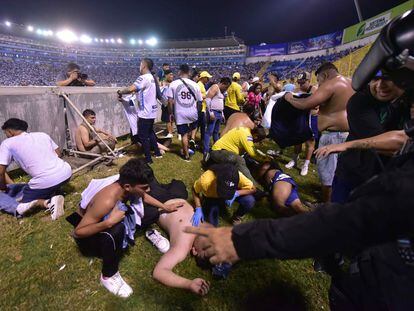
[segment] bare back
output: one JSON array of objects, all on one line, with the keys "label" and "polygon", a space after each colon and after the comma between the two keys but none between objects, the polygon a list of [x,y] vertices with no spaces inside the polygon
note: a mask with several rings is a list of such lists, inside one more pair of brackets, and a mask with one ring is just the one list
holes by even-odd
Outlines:
[{"label": "bare back", "polygon": [[220,135],[222,136],[232,129],[236,128],[237,127],[246,127],[252,129],[254,129],[255,125],[253,121],[250,119],[246,113],[237,112],[232,114],[227,121],[226,124],[225,128],[223,130]]},{"label": "bare back", "polygon": [[346,107],[349,99],[354,93],[351,84],[351,80],[340,75],[324,82],[320,89],[329,89],[332,93],[331,97],[326,101],[319,105],[318,127],[319,131],[329,130],[334,131],[348,131],[349,127],[347,119]]}]

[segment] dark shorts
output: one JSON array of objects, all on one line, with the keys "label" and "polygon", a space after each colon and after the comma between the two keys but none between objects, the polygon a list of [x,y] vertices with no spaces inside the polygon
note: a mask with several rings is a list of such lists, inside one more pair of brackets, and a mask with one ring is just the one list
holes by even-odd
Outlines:
[{"label": "dark shorts", "polygon": [[195,121],[193,123],[177,125],[177,130],[178,134],[183,135],[188,133],[192,131],[197,128],[199,122]]},{"label": "dark shorts", "polygon": [[280,181],[286,182],[292,185],[292,189],[290,194],[285,202],[286,207],[287,206],[291,206],[292,202],[299,198],[297,190],[297,185],[295,181],[294,181],[292,177],[286,174],[281,171],[277,171],[273,177],[270,191],[274,190],[272,189],[275,184]]},{"label": "dark shorts", "polygon": [[168,107],[167,107],[163,105],[161,107],[162,112],[161,116],[161,120],[162,122],[166,122],[166,123],[170,122],[170,116]]},{"label": "dark shorts", "polygon": [[313,138],[316,140],[318,140],[319,135],[318,126],[318,117],[317,115],[313,116],[314,115],[310,115],[310,124],[313,135]]},{"label": "dark shorts", "polygon": [[47,200],[56,195],[59,194],[61,186],[62,186],[67,183],[70,179],[70,178],[63,182],[51,187],[43,189],[33,189],[28,186],[30,185],[25,185],[23,189],[23,196],[21,202],[22,203],[27,203],[36,200],[43,199]]}]

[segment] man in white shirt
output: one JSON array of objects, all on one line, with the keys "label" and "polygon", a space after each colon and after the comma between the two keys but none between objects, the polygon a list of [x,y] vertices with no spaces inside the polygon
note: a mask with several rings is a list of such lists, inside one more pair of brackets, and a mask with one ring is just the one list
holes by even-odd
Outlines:
[{"label": "man in white shirt", "polygon": [[183,159],[188,162],[190,160],[189,151],[189,138],[193,130],[197,127],[198,113],[198,101],[201,107],[202,97],[201,92],[196,82],[192,81],[189,77],[190,69],[187,64],[180,65],[179,74],[179,78],[171,83],[166,95],[168,96],[170,114],[174,114],[178,134],[182,135],[182,141]]},{"label": "man in white shirt", "polygon": [[157,100],[157,82],[151,72],[153,68],[153,61],[148,58],[144,58],[140,64],[140,72],[141,74],[132,85],[117,92],[119,97],[122,98],[122,95],[137,92],[137,98],[139,103],[138,108],[138,136],[143,147],[147,163],[152,163],[151,153],[151,149],[154,149],[156,158],[163,158],[157,144],[157,139],[153,127],[155,119],[157,116],[158,105]]},{"label": "man in white shirt", "polygon": [[[58,147],[51,138],[47,134],[39,132],[31,133],[27,133],[28,124],[22,120],[13,118],[8,120],[3,124],[2,128],[7,138],[0,144],[0,210],[21,217],[30,210],[35,207],[45,208],[51,212],[52,221],[56,219],[64,214],[64,198],[60,195],[55,195],[60,189],[62,185],[68,182],[72,174],[71,168],[69,164],[59,158],[60,152]],[[12,184],[6,186],[5,179],[7,166],[14,160],[31,178],[28,184]]]}]

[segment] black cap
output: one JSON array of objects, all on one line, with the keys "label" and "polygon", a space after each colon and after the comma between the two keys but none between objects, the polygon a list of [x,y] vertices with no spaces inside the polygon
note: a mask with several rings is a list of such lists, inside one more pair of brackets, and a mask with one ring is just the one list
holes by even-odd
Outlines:
[{"label": "black cap", "polygon": [[184,73],[188,73],[187,74],[190,72],[190,68],[188,64],[182,64],[181,66],[180,64],[179,70]]},{"label": "black cap", "polygon": [[239,172],[235,165],[229,164],[220,164],[212,165],[209,169],[215,173],[217,181],[217,193],[220,198],[227,200],[233,198],[234,194],[238,188],[239,180]]}]

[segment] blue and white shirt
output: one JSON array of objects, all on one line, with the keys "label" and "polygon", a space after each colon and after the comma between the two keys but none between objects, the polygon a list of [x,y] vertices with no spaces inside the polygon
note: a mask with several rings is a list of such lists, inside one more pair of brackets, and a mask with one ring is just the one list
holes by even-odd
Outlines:
[{"label": "blue and white shirt", "polygon": [[139,103],[138,108],[138,117],[145,119],[155,119],[157,116],[157,110],[158,108],[156,96],[156,86],[153,75],[151,73],[147,73],[138,77],[134,84],[137,89],[137,98]]}]

